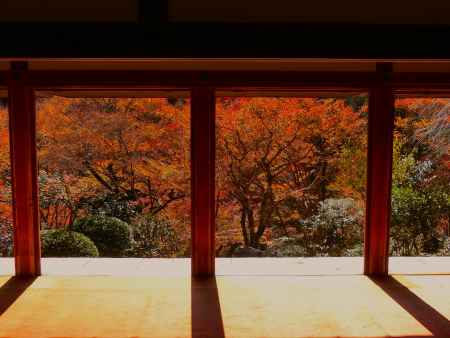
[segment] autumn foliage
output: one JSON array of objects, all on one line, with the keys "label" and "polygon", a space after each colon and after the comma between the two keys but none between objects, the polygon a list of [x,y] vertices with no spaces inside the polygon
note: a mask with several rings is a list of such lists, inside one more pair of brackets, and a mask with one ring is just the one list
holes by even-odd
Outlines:
[{"label": "autumn foliage", "polygon": [[[142,223],[141,218],[158,219],[170,219],[170,229],[164,229],[168,233],[176,232],[179,244],[171,255],[187,255],[189,251],[190,218],[189,113],[189,102],[181,98],[170,99],[96,98],[82,98],[70,99],[52,97],[40,99],[38,103],[38,140],[41,214],[41,226],[45,228],[59,228],[70,227],[76,219],[94,215],[101,217],[113,217],[132,224]],[[137,228],[135,232],[137,239],[152,241],[151,237],[142,239]],[[165,237],[164,233],[154,235]],[[174,240],[168,235],[167,239]]]},{"label": "autumn foliage", "polygon": [[[217,256],[362,256],[366,189],[367,147],[367,95],[337,98],[261,97],[218,97],[216,104],[216,210]],[[68,98],[51,96],[39,98],[37,102],[37,144],[39,168],[39,195],[41,227],[50,237],[45,239],[57,254],[69,252],[76,257],[79,247],[68,242],[68,247],[55,250],[54,246],[83,234],[96,245],[95,250],[79,251],[83,255],[92,252],[106,256],[157,257],[190,257],[190,103],[187,97],[145,98]],[[391,244],[391,253],[397,255],[449,254],[448,223],[450,187],[449,126],[449,99],[397,99],[394,141]],[[11,255],[12,241],[9,143],[7,108],[0,105],[0,256]]]},{"label": "autumn foliage", "polygon": [[241,246],[262,250],[273,244],[272,240],[283,236],[305,241],[310,234],[300,223],[316,212],[320,202],[329,199],[354,198],[360,208],[364,208],[367,124],[366,111],[367,107],[363,97],[360,104],[354,105],[344,99],[294,98],[219,98],[217,105],[217,122],[218,126],[217,145],[217,199],[218,255],[231,255],[234,249]]},{"label": "autumn foliage", "polygon": [[11,212],[12,212],[10,169],[9,135],[8,116],[8,111],[6,106],[0,106],[0,257],[12,255],[13,229]]}]

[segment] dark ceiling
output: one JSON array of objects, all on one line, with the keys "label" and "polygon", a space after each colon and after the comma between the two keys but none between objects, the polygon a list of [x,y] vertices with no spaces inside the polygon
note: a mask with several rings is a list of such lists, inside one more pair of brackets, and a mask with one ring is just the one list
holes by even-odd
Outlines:
[{"label": "dark ceiling", "polygon": [[[31,0],[6,0],[6,6],[10,5],[11,16],[0,15],[0,29],[2,33],[0,57],[7,58],[93,58],[98,57],[105,58],[202,58],[312,58],[429,59],[450,59],[450,25],[442,24],[447,16],[450,23],[450,10],[439,16],[434,25],[433,17],[424,12],[424,20],[420,20],[418,9],[412,12],[421,24],[405,23],[395,24],[395,16],[383,16],[383,24],[370,22],[371,16],[362,16],[361,22],[357,22],[357,11],[353,10],[347,23],[329,16],[329,21],[320,23],[302,21],[290,22],[283,20],[251,20],[245,23],[241,20],[246,15],[240,11],[237,16],[241,19],[234,21],[229,19],[220,21],[216,20],[176,20],[167,0],[129,0],[137,13],[134,21],[132,11],[126,13],[128,20],[105,20],[101,22],[57,21],[34,20],[29,7],[23,17],[16,17],[20,3]],[[118,15],[122,0],[108,0],[117,5],[112,15]],[[39,0],[41,4],[64,3],[53,0]],[[350,5],[355,0],[346,0],[339,3]],[[86,0],[79,0],[81,4],[91,3]],[[53,9],[55,14],[65,8]],[[192,0],[198,5],[202,0]],[[172,6],[181,1],[173,0]],[[79,7],[74,13],[81,14]],[[101,8],[97,8],[98,13],[102,13]],[[409,14],[405,7],[405,15]]]}]

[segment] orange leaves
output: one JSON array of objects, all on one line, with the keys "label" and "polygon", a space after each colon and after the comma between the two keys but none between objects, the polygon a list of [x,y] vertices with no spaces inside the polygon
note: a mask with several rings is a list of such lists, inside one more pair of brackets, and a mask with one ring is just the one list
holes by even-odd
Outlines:
[{"label": "orange leaves", "polygon": [[[263,97],[255,98],[242,97],[238,98],[218,98],[217,103],[217,189],[220,194],[218,224],[220,229],[224,227],[236,229],[245,226],[252,241],[267,233],[271,226],[299,217],[313,207],[311,202],[326,198],[336,189],[345,196],[355,189],[360,189],[359,184],[364,181],[365,171],[360,172],[359,167],[365,168],[365,152],[367,141],[367,120],[364,116],[367,109],[366,103],[361,104],[358,109],[354,109],[342,99],[275,97]],[[353,169],[351,151],[355,151],[363,157],[355,165],[358,169]],[[356,183],[351,182],[351,175],[357,175],[361,180]],[[341,159],[346,148],[348,157]],[[297,210],[295,204],[304,206]],[[332,187],[331,182],[340,182]],[[356,197],[361,198],[359,190]]]},{"label": "orange leaves", "polygon": [[[136,202],[144,208],[155,208],[167,202],[168,195],[173,191],[188,195],[189,187],[189,156],[190,126],[189,102],[177,100],[172,104],[165,98],[70,98],[52,97],[39,100],[38,109],[38,154],[40,170],[63,177],[64,184],[71,192],[70,201],[75,204],[82,198],[88,198],[105,193],[124,194],[136,197]],[[186,207],[182,214],[174,217],[183,217],[189,211]]]},{"label": "orange leaves", "polygon": [[6,221],[11,225],[12,219],[11,209],[12,200],[10,182],[10,163],[9,140],[8,112],[6,107],[0,107],[0,222],[4,222]]}]

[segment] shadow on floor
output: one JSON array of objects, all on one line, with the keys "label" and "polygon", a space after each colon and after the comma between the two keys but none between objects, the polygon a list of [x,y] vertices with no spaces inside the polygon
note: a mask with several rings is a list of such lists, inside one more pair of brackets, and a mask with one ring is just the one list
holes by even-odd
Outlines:
[{"label": "shadow on floor", "polygon": [[[201,279],[193,278],[191,284],[191,338],[225,338],[225,324],[223,320],[220,302],[219,292],[215,278]],[[395,336],[392,338],[450,338],[450,328],[449,321],[441,314],[402,284],[392,277],[382,278],[377,278],[373,277],[371,280],[413,317],[432,333],[432,336],[422,335],[415,335]],[[11,277],[4,285],[0,286],[0,317],[4,313],[17,301],[37,278],[27,278]],[[69,332],[63,336],[68,337],[72,337]],[[251,324],[254,325],[259,325],[258,321]],[[388,336],[381,336],[377,338],[390,337]],[[73,309],[73,311],[79,311],[79,309]],[[274,332],[273,337],[278,336]],[[317,337],[325,337],[318,335]],[[441,295],[445,297],[448,295]]]},{"label": "shadow on floor", "polygon": [[224,328],[216,280],[213,276],[212,278],[192,278],[191,287],[191,332],[192,338],[225,338]]},{"label": "shadow on floor", "polygon": [[7,282],[0,287],[0,316],[22,295],[25,291],[36,279],[36,277],[19,277],[15,276],[10,278]]},{"label": "shadow on floor", "polygon": [[[390,276],[387,277],[370,277],[370,279],[405,310],[419,322],[429,331],[433,334],[433,337],[450,338],[450,323],[448,319],[432,307],[394,278]],[[442,295],[442,297],[448,297],[448,295]]]},{"label": "shadow on floor", "polygon": [[[448,319],[394,278],[390,276],[388,277],[370,277],[371,280],[413,317],[432,333],[432,336],[418,335],[394,336],[394,338],[450,338],[450,323]],[[197,279],[193,278],[191,286],[191,310],[192,338],[225,338],[224,324],[221,311],[219,294],[215,278]],[[375,338],[383,338],[387,336],[374,337]],[[357,337],[347,337],[350,338],[359,338]]]}]

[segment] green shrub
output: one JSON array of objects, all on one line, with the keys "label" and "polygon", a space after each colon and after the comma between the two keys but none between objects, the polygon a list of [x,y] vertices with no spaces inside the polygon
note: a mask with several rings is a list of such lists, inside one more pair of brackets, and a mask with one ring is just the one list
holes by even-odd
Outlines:
[{"label": "green shrub", "polygon": [[284,237],[285,236],[274,239],[267,250],[267,256],[280,257],[300,257],[307,256],[306,249],[301,245],[300,241],[296,238]]},{"label": "green shrub", "polygon": [[136,196],[131,196],[125,193],[102,193],[83,199],[80,206],[85,210],[88,215],[101,217],[115,217],[127,223],[129,223],[142,212],[142,206],[140,203],[136,203]]},{"label": "green shrub", "polygon": [[164,219],[159,219],[148,216],[142,216],[133,223],[133,228],[134,244],[131,255],[138,257],[172,257],[176,256],[179,250],[179,240],[175,231],[170,223]]},{"label": "green shrub", "polygon": [[11,221],[6,218],[0,218],[0,257],[11,257],[13,254],[13,227]]},{"label": "green shrub", "polygon": [[449,215],[450,207],[450,197],[445,191],[441,191],[439,187],[420,188],[412,187],[398,187],[394,186],[392,190],[392,203],[391,226],[391,255],[410,256],[426,254],[435,254],[444,248],[445,242],[445,235],[439,231],[438,225]]},{"label": "green shrub", "polygon": [[344,199],[327,199],[320,202],[319,207],[316,214],[307,219],[300,222],[298,231],[303,234],[302,243],[307,252],[308,256],[347,256],[351,255],[351,251],[361,245],[363,232],[362,222],[363,216],[362,210],[359,210],[352,199],[348,198]]},{"label": "green shrub", "polygon": [[72,227],[72,230],[82,233],[90,238],[94,242],[98,249],[101,256],[112,257],[122,256],[126,250],[130,248],[132,243],[130,226],[117,218],[102,216],[95,216],[93,217],[88,217],[75,221]]},{"label": "green shrub", "polygon": [[41,237],[42,253],[43,257],[98,257],[99,253],[97,248],[93,242],[86,236],[80,233],[61,229],[56,230],[44,230]]}]

